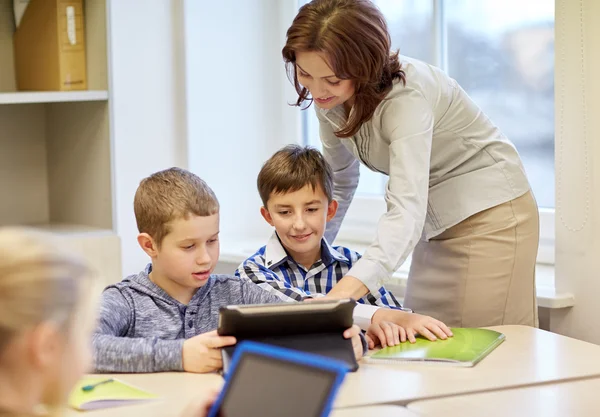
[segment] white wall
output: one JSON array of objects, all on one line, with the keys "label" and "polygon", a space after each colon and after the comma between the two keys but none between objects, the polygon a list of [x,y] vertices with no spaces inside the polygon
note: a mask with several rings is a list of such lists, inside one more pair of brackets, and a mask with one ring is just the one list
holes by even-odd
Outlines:
[{"label": "white wall", "polygon": [[597,197],[600,193],[600,171],[593,168],[600,162],[600,117],[600,81],[597,76],[600,71],[600,50],[596,40],[600,38],[600,3],[596,0],[584,0],[580,3],[569,0],[556,0],[556,73],[555,77],[556,101],[556,174],[557,182],[556,231],[556,286],[558,292],[572,292],[575,296],[575,305],[572,309],[552,311],[550,318],[550,329],[563,334],[600,344],[600,239],[600,205]]},{"label": "white wall", "polygon": [[187,94],[189,149],[189,167],[212,187],[221,203],[221,246],[224,253],[238,240],[252,238],[265,242],[271,231],[259,214],[260,201],[256,188],[256,178],[261,165],[270,155],[284,144],[296,141],[299,128],[299,110],[286,105],[286,100],[293,95],[293,89],[286,78],[281,53],[286,29],[294,15],[293,2],[274,0],[245,1],[229,0],[210,2],[187,0],[185,4]]},{"label": "white wall", "polygon": [[181,53],[181,0],[144,0],[142,9],[138,0],[110,0],[109,5],[110,98],[112,115],[113,147],[115,212],[113,217],[122,243],[122,263],[124,275],[138,272],[148,260],[136,243],[137,230],[133,212],[133,197],[140,180],[153,172],[173,166],[187,167],[183,81],[184,69]]},{"label": "white wall", "polygon": [[187,167],[205,179],[216,192],[221,204],[222,251],[226,251],[234,237],[262,237],[271,233],[258,214],[260,204],[255,185],[256,176],[262,162],[283,144],[296,141],[300,127],[298,110],[286,105],[294,99],[293,89],[285,77],[281,54],[286,29],[295,14],[294,2],[270,0],[204,2],[195,0],[145,0],[142,14],[137,0],[110,0],[109,19],[110,83],[114,157],[115,223],[122,241],[123,275],[136,273],[148,262],[136,241],[137,230],[133,210],[133,197],[140,180],[155,171],[173,166]]}]

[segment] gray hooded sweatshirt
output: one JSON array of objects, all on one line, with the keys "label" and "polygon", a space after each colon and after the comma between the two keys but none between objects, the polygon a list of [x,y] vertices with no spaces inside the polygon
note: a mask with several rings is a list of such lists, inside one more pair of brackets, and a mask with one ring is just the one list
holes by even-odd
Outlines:
[{"label": "gray hooded sweatshirt", "polygon": [[[218,327],[219,308],[223,306],[274,303],[282,303],[278,296],[264,290],[249,280],[227,275],[212,275],[206,284],[195,293],[187,306],[174,299],[148,278],[153,265],[149,264],[146,269],[136,275],[131,275],[115,285],[108,286],[102,294],[98,325],[93,338],[94,362],[95,372],[118,372],[131,373],[177,371],[183,371],[182,358],[183,343],[187,339],[214,330]],[[363,343],[363,351],[367,351],[366,340],[361,336]]]}]

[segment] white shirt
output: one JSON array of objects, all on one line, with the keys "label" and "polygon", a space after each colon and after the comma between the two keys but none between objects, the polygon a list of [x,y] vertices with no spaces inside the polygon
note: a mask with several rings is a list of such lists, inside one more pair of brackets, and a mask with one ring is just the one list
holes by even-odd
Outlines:
[{"label": "white shirt", "polygon": [[346,115],[342,105],[329,110],[316,108],[324,156],[334,170],[334,197],[340,203],[337,215],[328,225],[326,239],[333,242],[358,184],[360,161],[373,170],[390,176],[385,193],[387,211],[378,224],[376,238],[348,274],[359,279],[371,290],[389,279],[412,251],[421,237],[428,240],[476,213],[514,199],[526,193],[530,187],[517,151],[512,144],[477,106],[457,83],[438,68],[414,59],[401,57],[402,68],[406,75],[406,87],[398,80],[384,101],[380,103],[371,119],[363,124],[357,134],[350,138],[337,138],[333,133],[345,125]]}]

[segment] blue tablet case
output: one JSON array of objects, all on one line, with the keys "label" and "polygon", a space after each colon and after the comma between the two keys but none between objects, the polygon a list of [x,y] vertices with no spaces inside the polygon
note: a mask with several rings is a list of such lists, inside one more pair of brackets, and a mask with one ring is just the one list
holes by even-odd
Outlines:
[{"label": "blue tablet case", "polygon": [[[324,392],[319,391],[317,395],[308,396],[303,393],[288,388],[291,384],[289,379],[279,380],[260,381],[261,373],[251,375],[255,385],[262,383],[270,388],[260,390],[259,395],[253,395],[245,400],[266,408],[275,415],[290,416],[299,410],[291,405],[292,400],[313,401],[311,405],[316,413],[307,415],[303,413],[303,417],[325,417],[329,415],[336,395],[348,369],[347,365],[343,362],[313,354],[250,341],[244,341],[239,344],[232,359],[230,370],[226,375],[224,387],[209,413],[208,417],[219,417],[221,409],[227,407],[228,394],[236,382],[236,378],[242,378],[236,383],[241,384],[248,376],[241,376],[240,372],[250,372],[241,366],[244,359],[252,361],[251,357],[265,359],[279,367],[294,367],[296,372],[310,374],[309,379],[322,384],[326,380]],[[244,408],[243,414],[249,416],[252,410],[251,404],[237,404],[236,408]],[[277,396],[272,387],[283,387],[285,394]],[[277,399],[280,406],[274,405],[274,399]],[[282,403],[285,403],[285,409],[275,409],[281,407]],[[255,411],[264,415],[264,411]],[[240,386],[234,389],[240,390]]]}]

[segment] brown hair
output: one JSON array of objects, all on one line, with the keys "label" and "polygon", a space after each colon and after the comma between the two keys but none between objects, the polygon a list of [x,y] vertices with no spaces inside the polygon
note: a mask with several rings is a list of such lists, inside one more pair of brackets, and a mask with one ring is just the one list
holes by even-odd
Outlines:
[{"label": "brown hair", "polygon": [[399,51],[391,52],[391,41],[384,15],[370,0],[313,0],[301,8],[287,32],[287,40],[282,52],[289,78],[292,79],[299,97],[295,105],[300,107],[304,101],[311,101],[308,90],[299,83],[296,71],[296,52],[322,52],[326,54],[333,71],[338,78],[352,80],[355,88],[355,101],[352,114],[343,128],[334,134],[339,137],[351,137],[360,129],[361,125],[372,117],[376,108],[393,87],[394,80],[399,79],[405,84],[405,74],[398,59]]},{"label": "brown hair", "polygon": [[265,162],[258,175],[257,186],[264,207],[266,207],[269,199],[273,193],[282,193],[293,192],[301,189],[310,184],[314,191],[319,185],[322,189],[330,202],[333,197],[333,177],[331,168],[319,151],[313,148],[296,145],[288,145],[277,152]]},{"label": "brown hair", "polygon": [[169,232],[168,223],[176,219],[185,218],[191,214],[198,216],[210,216],[219,212],[219,203],[212,189],[198,176],[184,169],[174,167],[169,169],[157,172],[142,180],[136,192],[134,200],[134,210],[138,229],[140,233],[148,233],[154,240],[159,247],[163,239]]}]

